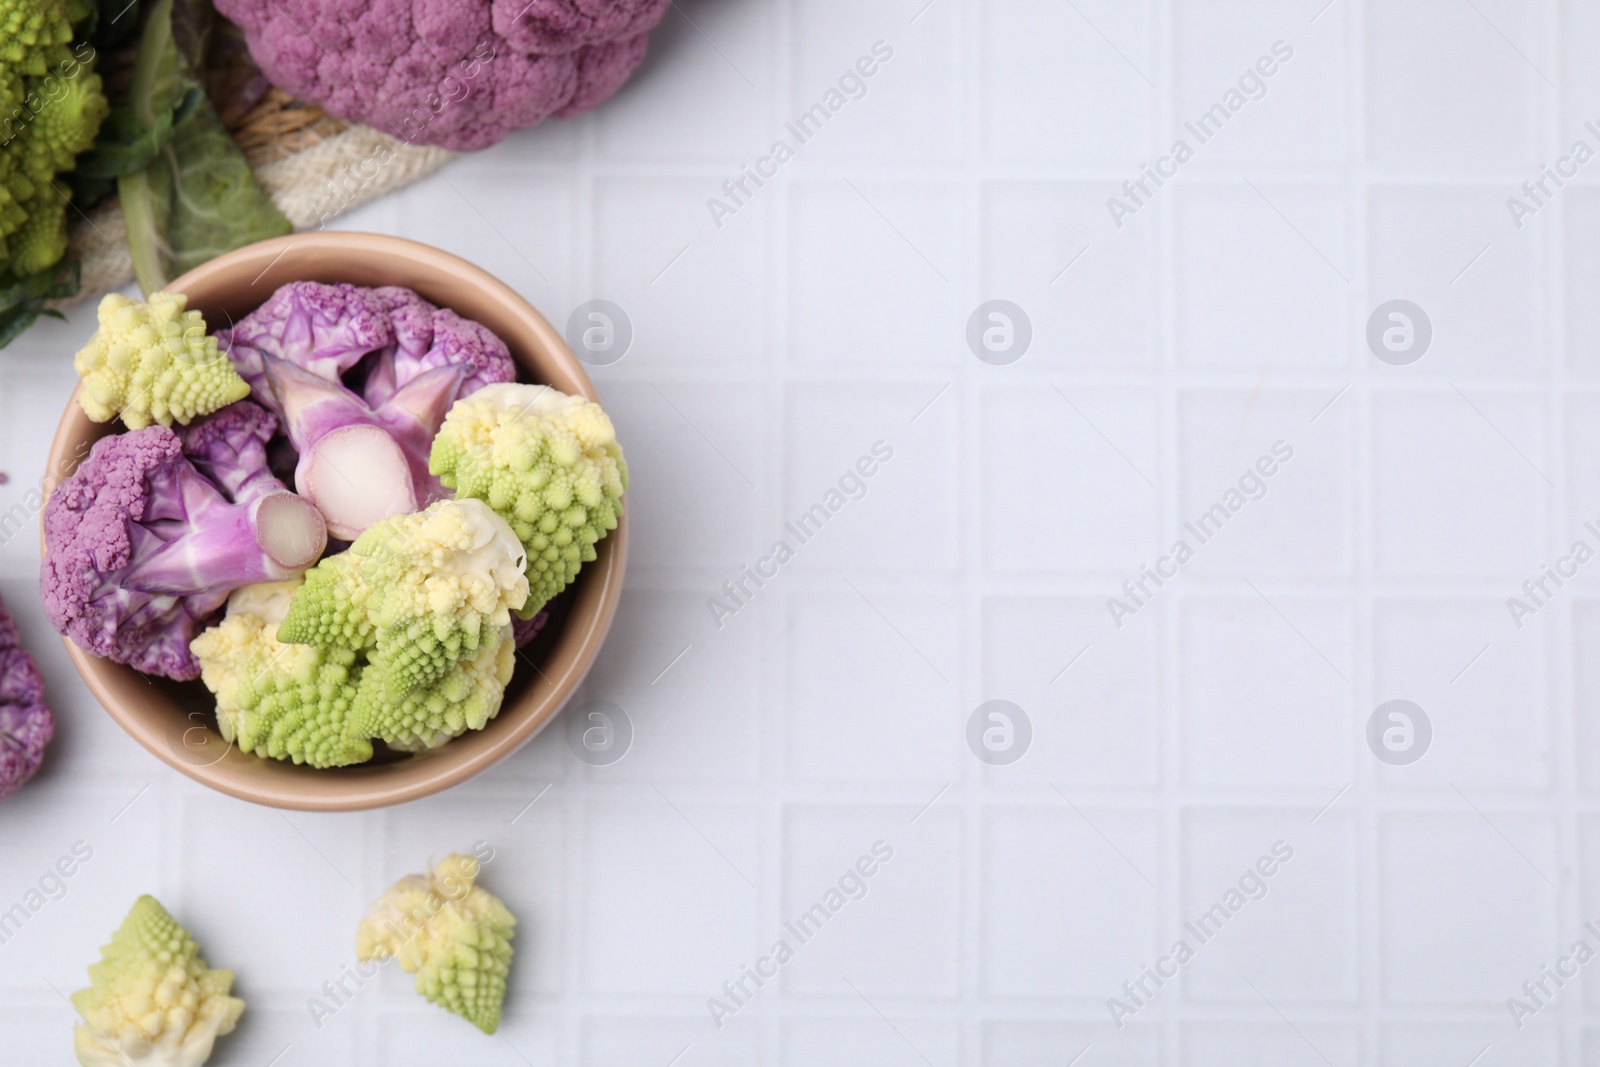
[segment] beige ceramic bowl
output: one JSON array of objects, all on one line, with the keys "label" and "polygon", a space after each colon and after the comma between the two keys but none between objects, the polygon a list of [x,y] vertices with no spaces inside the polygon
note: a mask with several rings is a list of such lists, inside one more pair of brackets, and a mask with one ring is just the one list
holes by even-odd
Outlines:
[{"label": "beige ceramic bowl", "polygon": [[[586,565],[538,640],[519,656],[515,675],[500,713],[483,731],[470,732],[432,752],[349,768],[319,770],[244,754],[226,744],[215,731],[212,699],[200,682],[172,683],[90,655],[66,641],[74,664],[108,713],[147,750],[193,779],[237,798],[283,808],[322,811],[370,809],[418,799],[460,783],[517,751],[555,717],[592,666],[611,623],[621,591],[627,548],[627,519],[598,545],[598,559]],[[591,381],[558,332],[516,292],[481,269],[436,248],[391,236],[323,231],[266,241],[224,255],[180,277],[168,288],[188,295],[188,307],[200,310],[213,328],[250,312],[283,283],[301,279],[410,287],[427,299],[486,325],[506,341],[525,379],[598,400]],[[73,394],[59,425],[45,469],[65,476],[91,443],[117,426],[90,423]]]}]

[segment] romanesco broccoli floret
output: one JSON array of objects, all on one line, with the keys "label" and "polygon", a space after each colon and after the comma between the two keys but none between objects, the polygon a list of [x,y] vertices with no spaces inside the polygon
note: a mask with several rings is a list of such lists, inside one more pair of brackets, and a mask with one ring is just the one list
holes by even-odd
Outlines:
[{"label": "romanesco broccoli floret", "polygon": [[246,586],[231,594],[225,619],[196,638],[190,647],[200,664],[202,680],[217,697],[217,716],[221,735],[245,752],[325,768],[365,762],[374,754],[368,737],[350,729],[361,669],[355,649],[279,643],[276,633],[300,584],[299,580]]},{"label": "romanesco broccoli floret", "polygon": [[209,414],[249,395],[249,387],[207,332],[199,311],[185,311],[186,296],[158,291],[145,302],[116,293],[105,295],[98,308],[99,328],[73,362],[83,382],[78,401],[91,420],[105,423],[119,414],[130,429],[138,430],[157,422],[168,427],[175,421],[187,425],[193,418]]},{"label": "romanesco broccoli floret", "polygon": [[348,549],[325,558],[305,573],[303,585],[296,593],[277,635],[281,642],[367,651],[375,645],[376,635],[368,605],[372,590],[361,577],[362,556]]},{"label": "romanesco broccoli floret", "polygon": [[397,700],[391,697],[384,679],[383,656],[375,655],[358,688],[352,719],[356,732],[382,740],[392,748],[412,752],[437,747],[469,730],[481,729],[498,714],[515,666],[516,646],[510,625],[481,638],[476,655],[455,661],[440,679],[413,689],[408,695]]},{"label": "romanesco broccoli floret", "polygon": [[[79,64],[71,75],[48,82],[48,95],[26,128],[26,152],[18,161],[18,169],[31,181],[48,185],[57,172],[74,169],[76,155],[92,143],[101,122],[107,114],[106,99],[101,90],[101,80],[98,75],[83,73]],[[52,196],[52,200],[61,200],[61,196]]]},{"label": "romanesco broccoli floret", "polygon": [[0,193],[0,274],[28,275],[55,265],[66,251],[66,190],[55,176],[74,167],[75,157],[90,148],[109,110],[99,75],[92,72],[93,52],[72,49],[73,25],[88,15],[89,7],[66,0],[0,0]]},{"label": "romanesco broccoli floret", "polygon": [[70,997],[84,1021],[74,1031],[75,1050],[82,1067],[199,1067],[210,1057],[216,1037],[232,1032],[246,1004],[230,994],[234,972],[210,969],[199,956],[197,944],[156,899],[146,894],[137,900],[112,940],[101,949],[101,959],[88,968],[91,986]]},{"label": "romanesco broccoli floret", "polygon": [[[20,107],[25,103],[25,93],[22,74],[0,57],[0,141],[10,137],[20,116]],[[13,45],[9,37],[0,38],[0,52]],[[6,117],[12,117],[12,125],[9,130],[5,125]],[[0,27],[0,34],[6,33],[4,29]]]},{"label": "romanesco broccoli floret", "polygon": [[56,64],[66,57],[73,34],[70,11],[64,0],[3,0],[0,4],[0,62],[22,75],[33,76],[44,75]]},{"label": "romanesco broccoli floret", "polygon": [[519,614],[528,618],[575,579],[582,564],[596,558],[595,545],[617,526],[623,509],[621,497],[627,486],[627,467],[610,420],[599,404],[543,386],[507,383],[487,386],[454,404],[433,444],[429,470],[460,498],[482,499],[510,524],[526,550],[530,594]]},{"label": "romanesco broccoli floret", "polygon": [[382,675],[388,701],[398,701],[445,678],[457,661],[477,657],[487,638],[493,640],[527,598],[523,548],[508,524],[479,500],[439,501],[423,512],[392,517],[367,529],[346,552],[322,561],[295,597],[278,635],[283,641],[364,646],[369,637],[373,644],[372,667]]},{"label": "romanesco broccoli floret", "polygon": [[361,963],[394,957],[405,972],[415,974],[415,989],[433,1003],[471,1022],[490,1035],[498,1028],[511,961],[516,919],[499,899],[474,883],[481,867],[474,857],[452,854],[440,862],[430,874],[405,876],[378,899],[357,930],[357,954]]},{"label": "romanesco broccoli floret", "polygon": [[52,198],[37,198],[29,204],[24,216],[6,240],[12,254],[12,262],[19,275],[26,275],[45,269],[59,260],[66,252],[66,224],[67,200],[58,197]]}]

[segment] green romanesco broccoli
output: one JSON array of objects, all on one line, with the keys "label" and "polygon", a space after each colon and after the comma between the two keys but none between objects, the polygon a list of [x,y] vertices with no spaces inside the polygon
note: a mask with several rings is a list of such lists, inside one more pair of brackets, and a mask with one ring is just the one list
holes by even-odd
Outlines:
[{"label": "green romanesco broccoli", "polygon": [[374,755],[370,740],[350,727],[362,669],[356,649],[279,643],[276,633],[300,584],[299,580],[242,587],[230,596],[226,617],[191,642],[205,684],[217,697],[217,716],[221,735],[245,752],[320,768],[344,766],[364,762]]},{"label": "green romanesco broccoli", "polygon": [[596,544],[617,526],[623,510],[621,497],[627,486],[627,466],[610,420],[599,404],[543,386],[508,383],[487,386],[458,401],[450,410],[431,448],[430,471],[458,496],[483,500],[509,523],[525,547],[530,595],[518,614],[528,619],[574,579],[583,563],[596,559]]},{"label": "green romanesco broccoli", "polygon": [[65,227],[66,223],[67,201],[57,197],[52,199],[42,198],[22,209],[27,214],[5,240],[13,255],[11,261],[18,277],[29,275],[49,268],[64,256],[66,249]]},{"label": "green romanesco broccoli", "polygon": [[364,736],[377,738],[398,750],[419,751],[437,747],[469,730],[480,730],[498,713],[515,667],[516,647],[510,624],[482,638],[475,656],[456,660],[440,679],[413,689],[405,698],[392,699],[383,680],[382,656],[375,654],[359,685],[352,717],[353,728]]},{"label": "green romanesco broccoli", "polygon": [[208,334],[200,311],[185,311],[186,296],[158,291],[145,302],[116,293],[107,294],[98,306],[98,329],[74,360],[74,367],[84,382],[78,399],[87,416],[97,422],[106,422],[120,414],[129,429],[141,429],[156,422],[169,427],[175,421],[185,425],[247,396],[250,388]]},{"label": "green romanesco broccoli", "polygon": [[73,48],[74,25],[89,15],[89,6],[69,0],[0,0],[0,275],[27,276],[55,265],[66,252],[67,191],[56,175],[74,167],[76,155],[90,149],[109,110],[100,77],[91,70],[95,52],[86,43]]},{"label": "green romanesco broccoli", "polygon": [[294,599],[277,634],[279,641],[323,647],[344,647],[363,652],[375,646],[376,634],[368,606],[372,590],[361,578],[362,556],[348,549],[325,558],[305,573],[303,586]]},{"label": "green romanesco broccoli", "polygon": [[0,7],[0,63],[20,74],[37,76],[45,73],[60,57],[57,53],[71,42],[73,34],[67,7],[64,2],[41,2],[37,0],[9,0]]},{"label": "green romanesco broccoli", "polygon": [[88,968],[91,986],[72,995],[71,1000],[84,1021],[74,1031],[75,1050],[82,1067],[199,1067],[210,1057],[216,1037],[232,1032],[246,1004],[230,994],[234,972],[210,969],[199,956],[197,943],[151,895],[138,898],[113,939],[101,949],[101,959]]},{"label": "green romanesco broccoli", "polygon": [[477,859],[454,853],[438,863],[429,875],[412,875],[401,879],[377,900],[357,931],[357,952],[360,963],[395,957],[404,971],[415,974],[415,989],[431,1002],[470,1021],[485,1033],[493,1034],[498,1027],[511,963],[516,920],[501,900],[474,883],[481,869]]},{"label": "green romanesco broccoli", "polygon": [[510,622],[510,612],[521,607],[528,595],[523,548],[508,524],[479,500],[440,501],[422,512],[392,517],[367,529],[347,551],[325,560],[310,572],[303,588],[296,595],[278,635],[282,641],[372,648],[371,664],[386,686],[385,698],[393,703],[441,681],[459,660],[470,660]]}]

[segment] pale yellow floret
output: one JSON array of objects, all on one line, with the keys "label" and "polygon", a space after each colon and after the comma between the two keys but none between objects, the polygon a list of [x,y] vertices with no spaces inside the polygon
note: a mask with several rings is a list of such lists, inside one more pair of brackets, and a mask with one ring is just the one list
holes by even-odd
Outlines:
[{"label": "pale yellow floret", "polygon": [[246,1004],[230,994],[233,971],[210,969],[199,956],[197,944],[156,899],[147,895],[138,899],[112,940],[101,949],[101,959],[89,967],[91,986],[72,995],[71,1001],[83,1019],[74,1032],[75,1053],[83,1067],[200,1067],[210,1057],[216,1037],[232,1032]]},{"label": "pale yellow floret", "polygon": [[433,444],[429,470],[460,498],[481,499],[509,523],[526,550],[530,593],[519,614],[527,618],[571,583],[584,563],[596,559],[596,544],[619,524],[628,470],[611,421],[600,405],[579,396],[569,396],[547,386],[504,383],[481,389],[454,404]]},{"label": "pale yellow floret", "polygon": [[158,291],[145,302],[116,293],[107,294],[98,308],[99,329],[74,359],[74,367],[83,381],[78,401],[89,418],[100,423],[120,415],[129,429],[140,429],[157,422],[168,427],[175,421],[183,425],[247,396],[250,390],[210,335],[199,311],[185,311],[186,296]]},{"label": "pale yellow floret", "polygon": [[242,711],[239,702],[241,683],[246,679],[241,664],[266,664],[281,656],[297,655],[314,651],[307,646],[283,646],[276,641],[276,631],[301,580],[244,586],[230,595],[227,614],[221,623],[206,630],[191,642],[191,650],[200,662],[203,682],[217,697],[219,728],[225,740],[235,741],[238,718]]},{"label": "pale yellow floret", "polygon": [[521,608],[528,597],[524,548],[509,525],[480,500],[440,501],[422,512],[390,518],[368,529],[349,550],[360,559],[360,578],[371,591],[366,603],[370,621],[378,636],[374,664],[381,663],[391,699],[398,700],[441,679],[456,661],[475,657],[486,640],[510,623],[510,612]]},{"label": "pale yellow floret", "polygon": [[394,958],[403,970],[415,975],[415,989],[430,1001],[470,1021],[488,1034],[498,1028],[510,966],[516,921],[501,900],[474,884],[480,869],[478,859],[453,853],[438,863],[429,874],[404,877],[378,899],[358,928],[356,948],[360,962]]},{"label": "pale yellow floret", "polygon": [[360,539],[369,559],[362,568],[369,585],[382,588],[374,606],[374,623],[382,629],[416,618],[431,618],[439,641],[447,640],[461,617],[481,618],[487,626],[498,627],[509,623],[511,610],[521,607],[529,587],[524,573],[525,551],[508,524],[480,501],[442,501],[424,511],[387,520],[375,535],[370,531]]}]

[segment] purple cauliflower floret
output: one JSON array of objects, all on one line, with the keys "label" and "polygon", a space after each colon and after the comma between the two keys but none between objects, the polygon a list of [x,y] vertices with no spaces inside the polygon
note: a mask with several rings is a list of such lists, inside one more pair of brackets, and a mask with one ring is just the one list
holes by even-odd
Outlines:
[{"label": "purple cauliflower floret", "polygon": [[19,789],[38,769],[42,762],[45,747],[53,737],[54,720],[51,710],[44,704],[43,679],[32,656],[20,646],[18,633],[14,621],[0,601],[0,799],[4,799]]},{"label": "purple cauliflower floret", "polygon": [[402,140],[460,150],[483,149],[498,142],[514,129],[534,125],[551,116],[567,117],[597,106],[620,88],[645,55],[648,33],[663,18],[671,0],[217,0],[216,9],[243,29],[252,56],[271,82],[300,98],[316,102],[337,117],[365,123]]},{"label": "purple cauliflower floret", "polygon": [[494,31],[520,51],[547,54],[565,54],[614,41],[629,40],[646,33],[659,22],[667,5],[649,0],[537,0],[532,3],[493,3],[491,7]]},{"label": "purple cauliflower floret", "polygon": [[466,396],[487,385],[513,381],[516,367],[504,342],[488,328],[449,309],[435,307],[407,288],[385,287],[371,291],[389,311],[396,345],[388,357],[377,359],[362,389],[363,397],[376,408],[409,383],[428,371],[455,366],[465,367],[457,397]]},{"label": "purple cauliflower floret", "polygon": [[[50,622],[87,652],[151,673],[185,681],[199,676],[199,666],[188,645],[234,589],[250,584],[294,578],[319,559],[326,544],[325,524],[315,507],[274,480],[271,488],[239,472],[221,472],[223,482],[250,489],[237,503],[184,455],[183,442],[173,431],[158,425],[100,439],[74,474],[55,489],[44,510],[46,548],[41,574],[41,597]],[[212,451],[206,461],[214,471],[226,465],[220,451]]]},{"label": "purple cauliflower floret", "polygon": [[260,306],[233,326],[216,332],[220,348],[233,344],[243,346],[230,351],[235,368],[264,402],[271,404],[270,392],[262,397],[258,384],[265,374],[258,355],[267,355],[293,362],[320,376],[335,378],[356,364],[364,355],[394,343],[394,330],[386,304],[377,297],[375,290],[346,283],[328,284],[306,281],[282,285]]},{"label": "purple cauliflower floret", "polygon": [[208,418],[177,430],[184,454],[195,468],[217,485],[232,503],[247,504],[269,493],[282,491],[285,487],[269,470],[268,447],[278,428],[278,417],[256,403],[244,399],[228,406]]},{"label": "purple cauliflower floret", "polygon": [[[351,541],[372,524],[392,516],[417,511],[448,495],[427,468],[432,442],[446,413],[457,399],[485,385],[513,380],[516,367],[505,344],[484,326],[431,304],[409,289],[294,282],[281,287],[264,306],[217,334],[219,350],[227,352],[259,402],[279,415],[297,456],[294,486],[322,511],[331,535]],[[359,392],[346,384],[360,379]]]}]

